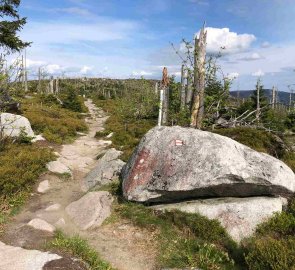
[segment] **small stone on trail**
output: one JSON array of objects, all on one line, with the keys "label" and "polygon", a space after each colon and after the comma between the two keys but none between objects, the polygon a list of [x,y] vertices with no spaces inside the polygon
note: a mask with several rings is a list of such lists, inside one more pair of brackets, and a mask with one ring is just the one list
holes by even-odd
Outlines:
[{"label": "small stone on trail", "polygon": [[53,232],[55,231],[55,227],[47,222],[41,219],[37,218],[32,220],[28,223],[28,226],[30,226],[38,230],[46,231],[49,232]]},{"label": "small stone on trail", "polygon": [[63,174],[71,174],[72,176],[72,173],[70,169],[65,165],[59,161],[52,161],[47,164],[47,168],[50,172],[54,173]]},{"label": "small stone on trail", "polygon": [[60,218],[55,224],[56,227],[60,228],[66,225],[66,223],[64,219],[62,218]]},{"label": "small stone on trail", "polygon": [[110,134],[105,137],[108,138],[108,139],[112,137],[114,133],[113,132],[111,133]]},{"label": "small stone on trail", "polygon": [[59,204],[54,204],[49,206],[44,210],[49,212],[52,211],[56,211],[60,209],[61,207],[61,205]]},{"label": "small stone on trail", "polygon": [[79,200],[70,204],[70,205],[66,207],[66,211],[68,215],[72,218],[76,225],[80,227],[83,231],[91,228],[99,227],[103,223],[105,219],[109,217],[111,213],[111,207],[113,199],[110,193],[105,191],[100,191],[98,192],[89,192]]},{"label": "small stone on trail", "polygon": [[48,180],[45,180],[43,181],[39,184],[37,191],[40,193],[44,193],[46,192],[50,189],[50,185]]}]

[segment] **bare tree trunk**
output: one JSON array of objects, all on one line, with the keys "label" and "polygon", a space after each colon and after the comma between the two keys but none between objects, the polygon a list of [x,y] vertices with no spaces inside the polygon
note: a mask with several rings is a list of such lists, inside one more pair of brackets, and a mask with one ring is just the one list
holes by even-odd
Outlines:
[{"label": "bare tree trunk", "polygon": [[205,70],[206,50],[206,46],[207,32],[205,31],[205,27],[204,25],[200,32],[199,39],[197,36],[195,39],[194,65],[194,99],[192,108],[191,123],[192,127],[200,129],[202,127],[202,123],[204,114],[204,102],[205,80]]},{"label": "bare tree trunk", "polygon": [[256,119],[259,123],[260,117],[260,112],[261,114],[260,105],[260,79],[258,79],[257,84],[257,102],[256,115]]},{"label": "bare tree trunk", "polygon": [[56,78],[55,81],[55,89],[54,89],[56,96],[59,92],[59,78]]},{"label": "bare tree trunk", "polygon": [[162,88],[164,92],[163,103],[163,108],[162,123],[163,125],[167,125],[168,121],[169,102],[169,83],[168,72],[166,67],[164,67],[163,72],[162,85],[161,90]]},{"label": "bare tree trunk", "polygon": [[193,96],[193,84],[191,76],[188,74],[187,80],[187,84],[186,99],[186,105],[188,109],[191,109]]},{"label": "bare tree trunk", "polygon": [[186,100],[186,83],[187,75],[185,70],[185,66],[183,65],[182,64],[181,73],[181,98],[180,96],[181,100],[181,109],[184,109]]},{"label": "bare tree trunk", "polygon": [[162,124],[163,108],[164,95],[164,91],[162,88],[160,91],[160,100],[159,113],[158,122],[158,126],[161,126]]},{"label": "bare tree trunk", "polygon": [[28,76],[27,71],[27,59],[26,50],[25,48],[25,52],[24,67],[24,75],[25,79],[24,77],[25,83],[25,92],[28,92],[28,78],[27,74]]},{"label": "bare tree trunk", "polygon": [[290,94],[289,105],[289,112],[291,112],[292,102],[292,90],[290,90]]},{"label": "bare tree trunk", "polygon": [[38,72],[38,89],[37,87],[39,93],[40,91],[41,93],[41,67],[39,67]]},{"label": "bare tree trunk", "polygon": [[52,94],[54,93],[54,81],[53,76],[51,76],[49,84],[49,93]]},{"label": "bare tree trunk", "polygon": [[275,88],[273,85],[272,92],[272,99],[271,104],[272,102],[272,109],[275,109]]}]

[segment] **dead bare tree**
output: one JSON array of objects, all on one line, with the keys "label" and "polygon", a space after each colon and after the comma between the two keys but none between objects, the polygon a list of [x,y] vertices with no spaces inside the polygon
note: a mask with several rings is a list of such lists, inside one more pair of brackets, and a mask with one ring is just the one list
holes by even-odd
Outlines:
[{"label": "dead bare tree", "polygon": [[161,85],[161,90],[163,90],[163,107],[162,120],[162,124],[165,125],[167,124],[168,120],[169,101],[169,82],[168,71],[166,67],[163,68],[163,73]]},{"label": "dead bare tree", "polygon": [[181,109],[184,109],[185,108],[186,98],[186,91],[187,75],[187,69],[186,71],[185,66],[183,63],[181,70],[181,92],[180,96],[181,102]]},{"label": "dead bare tree", "polygon": [[207,31],[205,31],[205,24],[200,32],[199,37],[197,35],[195,38],[194,62],[194,93],[192,109],[191,120],[191,127],[200,129],[202,127],[202,123],[204,114],[204,103],[205,81],[205,69],[206,53],[206,49]]}]

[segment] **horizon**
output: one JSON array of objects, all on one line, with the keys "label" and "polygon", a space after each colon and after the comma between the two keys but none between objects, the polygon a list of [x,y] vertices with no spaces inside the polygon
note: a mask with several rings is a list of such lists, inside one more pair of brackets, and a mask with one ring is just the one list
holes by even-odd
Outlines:
[{"label": "horizon", "polygon": [[179,79],[181,62],[169,42],[175,44],[176,48],[181,50],[182,39],[191,40],[206,20],[208,35],[207,49],[208,53],[217,53],[224,45],[226,48],[219,62],[225,74],[231,77],[236,77],[230,90],[253,89],[258,77],[261,77],[265,88],[278,87],[280,91],[289,92],[288,85],[295,83],[295,29],[291,29],[290,25],[295,22],[295,9],[294,0],[288,0],[280,1],[276,0],[244,1],[240,0],[236,1],[228,0],[222,2],[215,0],[184,0],[180,2],[175,0],[151,1],[112,0],[108,1],[80,0],[45,1],[25,0],[21,2],[20,15],[28,18],[28,22],[19,36],[25,40],[33,42],[27,50],[27,62],[30,78],[35,75],[36,69],[40,66],[46,67],[48,73],[55,76],[62,75],[80,77],[104,77],[122,79],[144,77],[148,79],[160,79],[163,66],[167,67],[170,75],[174,75]]}]

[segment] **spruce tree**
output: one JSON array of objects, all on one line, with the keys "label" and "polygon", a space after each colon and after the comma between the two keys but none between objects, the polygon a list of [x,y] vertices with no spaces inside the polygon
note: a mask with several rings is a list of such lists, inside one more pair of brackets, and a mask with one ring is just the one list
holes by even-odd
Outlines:
[{"label": "spruce tree", "polygon": [[19,37],[18,33],[23,27],[26,23],[26,18],[21,18],[18,12],[18,8],[20,4],[21,0],[0,0],[0,16],[2,20],[0,22],[0,47],[5,50],[9,52],[13,52],[20,51],[26,47],[31,43],[22,41]]}]

